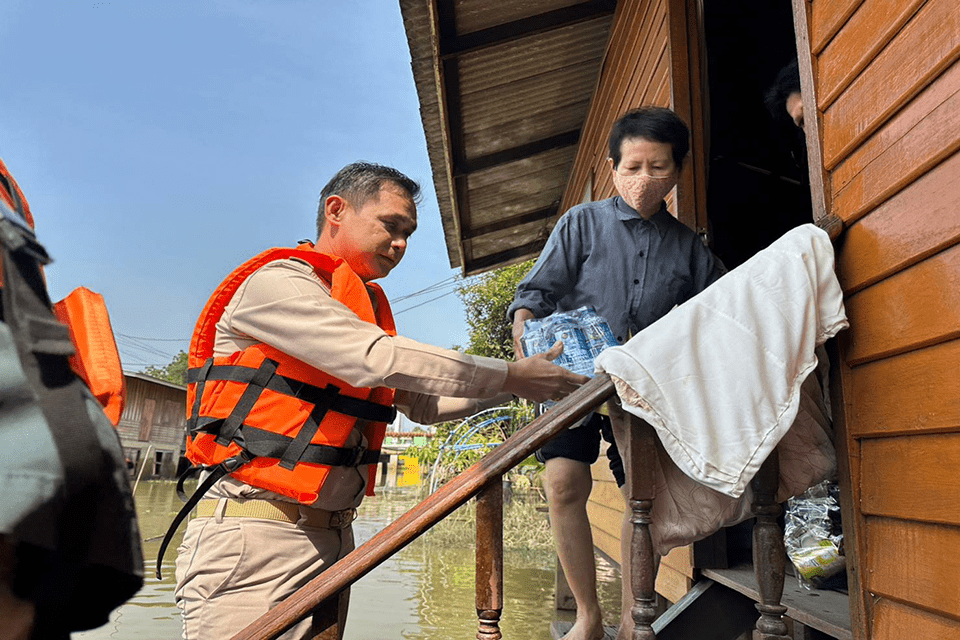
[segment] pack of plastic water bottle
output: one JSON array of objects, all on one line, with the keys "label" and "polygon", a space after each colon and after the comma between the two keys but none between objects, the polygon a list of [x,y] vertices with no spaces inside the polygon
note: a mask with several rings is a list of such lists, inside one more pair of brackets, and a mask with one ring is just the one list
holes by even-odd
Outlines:
[{"label": "pack of plastic water bottle", "polygon": [[552,362],[579,374],[594,377],[594,360],[599,353],[610,346],[619,345],[606,321],[591,307],[582,307],[572,311],[558,312],[544,318],[527,320],[524,325],[524,334],[522,340],[524,355],[528,356],[547,351],[558,339],[564,343],[563,353]]}]

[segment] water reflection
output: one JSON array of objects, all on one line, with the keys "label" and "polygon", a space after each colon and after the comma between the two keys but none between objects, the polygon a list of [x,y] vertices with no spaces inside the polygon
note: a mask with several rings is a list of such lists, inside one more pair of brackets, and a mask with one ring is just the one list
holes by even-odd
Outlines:
[{"label": "water reflection", "polygon": [[[354,584],[345,640],[461,640],[475,637],[477,629],[474,584],[475,553],[473,540],[466,537],[458,544],[431,542],[430,531]],[[144,482],[139,485],[136,498],[148,567],[146,586],[129,602],[113,613],[110,623],[99,629],[72,636],[84,640],[163,640],[181,637],[181,620],[174,602],[174,561],[183,528],[171,544],[163,568],[164,579],[157,582],[152,573],[161,537],[181,505],[172,482]],[[501,625],[505,639],[548,640],[550,621],[556,617],[572,619],[572,613],[556,615],[553,606],[555,556],[549,551],[508,551],[504,559],[504,611]],[[366,500],[354,525],[357,544],[362,544],[417,503],[418,495],[415,489],[381,491],[379,497]],[[607,625],[615,623],[619,607],[619,575],[615,569],[601,560],[598,578]]]}]

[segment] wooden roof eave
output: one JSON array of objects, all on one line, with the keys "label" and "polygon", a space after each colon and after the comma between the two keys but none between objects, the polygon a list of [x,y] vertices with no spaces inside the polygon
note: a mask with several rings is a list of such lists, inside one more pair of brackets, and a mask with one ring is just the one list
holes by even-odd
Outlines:
[{"label": "wooden roof eave", "polygon": [[461,239],[461,224],[454,190],[453,159],[447,104],[441,67],[439,25],[434,3],[429,0],[400,0],[400,6],[410,49],[413,74],[420,104],[420,112],[441,216],[441,220],[451,267],[461,267],[464,263],[464,248]]},{"label": "wooden roof eave", "polygon": [[[578,52],[585,33],[597,32],[597,19],[609,20],[603,35],[607,37],[617,5],[616,0],[590,0],[569,5],[558,1],[554,8],[543,2],[544,11],[495,24],[488,20],[482,27],[476,20],[463,34],[457,32],[458,0],[399,0],[410,48],[415,82],[450,263],[468,276],[537,256],[561,211],[560,204],[571,187],[570,179],[576,164],[573,159],[581,156],[580,143],[584,120],[542,131],[540,136],[517,140],[513,146],[476,144],[477,104],[478,87],[492,78],[482,70],[478,86],[476,55],[496,49],[500,56],[509,56],[510,47],[515,47],[514,60],[506,64],[513,69],[537,62],[523,55],[533,41],[542,46],[556,46],[558,37],[570,40]],[[490,202],[474,211],[477,175],[568,148],[573,166],[561,176],[541,176],[549,182],[531,188],[542,196],[529,198],[521,207],[519,201],[500,203],[507,206],[500,217],[491,217]],[[465,127],[463,110],[472,107],[473,134]],[[469,85],[461,88],[461,65],[466,60]],[[546,202],[544,188],[558,191],[553,202]],[[461,105],[462,93],[470,91],[471,103]],[[530,103],[526,117],[541,112]],[[555,102],[550,104],[550,118],[559,110]],[[595,73],[599,77],[603,57],[598,58]],[[600,46],[605,53],[607,43],[605,37]],[[483,142],[497,139],[495,134]],[[594,33],[592,42],[600,42]]]}]

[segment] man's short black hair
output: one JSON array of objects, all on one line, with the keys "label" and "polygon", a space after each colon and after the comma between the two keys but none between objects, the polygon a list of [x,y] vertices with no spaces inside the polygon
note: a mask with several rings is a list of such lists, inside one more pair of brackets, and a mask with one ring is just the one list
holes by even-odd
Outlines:
[{"label": "man's short black hair", "polygon": [[362,207],[367,201],[378,195],[385,184],[393,184],[406,193],[415,205],[420,201],[421,187],[418,183],[401,172],[391,167],[360,161],[345,166],[334,175],[321,191],[317,219],[317,237],[319,237],[325,223],[324,207],[326,199],[332,195],[338,195],[356,208]]},{"label": "man's short black hair", "polygon": [[779,121],[786,117],[786,100],[792,93],[801,93],[800,78],[797,59],[794,59],[779,71],[773,83],[765,93],[764,100],[766,107],[775,120]]},{"label": "man's short black hair", "polygon": [[652,106],[646,106],[628,112],[619,118],[612,127],[609,142],[609,156],[613,161],[615,169],[621,161],[621,151],[623,140],[639,138],[661,143],[671,144],[674,161],[679,171],[689,150],[689,128],[675,112],[667,108]]}]

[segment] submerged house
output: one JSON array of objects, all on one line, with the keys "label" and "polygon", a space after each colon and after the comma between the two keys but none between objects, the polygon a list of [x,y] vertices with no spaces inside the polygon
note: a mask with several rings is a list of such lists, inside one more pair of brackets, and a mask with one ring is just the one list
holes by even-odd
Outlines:
[{"label": "submerged house", "polygon": [[[606,164],[606,136],[614,120],[629,109],[649,103],[673,108],[692,126],[691,154],[669,203],[672,213],[693,229],[732,268],[796,224],[814,221],[836,233],[836,267],[851,327],[830,344],[833,410],[847,561],[848,595],[831,592],[787,604],[794,638],[960,638],[960,375],[960,47],[960,15],[955,0],[526,0],[507,3],[472,0],[400,0],[451,265],[470,275],[537,256],[558,217],[574,204],[615,194]],[[673,603],[707,577],[748,598],[757,592],[736,551],[736,535],[723,533],[670,554],[660,568],[656,590]],[[798,58],[806,127],[804,159],[790,129],[776,126],[764,109],[763,94],[782,66]],[[617,559],[622,498],[599,465],[590,511],[597,547]]]},{"label": "submerged house", "polygon": [[124,408],[117,428],[130,471],[135,477],[172,479],[177,477],[177,469],[185,448],[186,424],[184,409],[186,401],[186,387],[140,373],[125,371],[126,398]]}]

